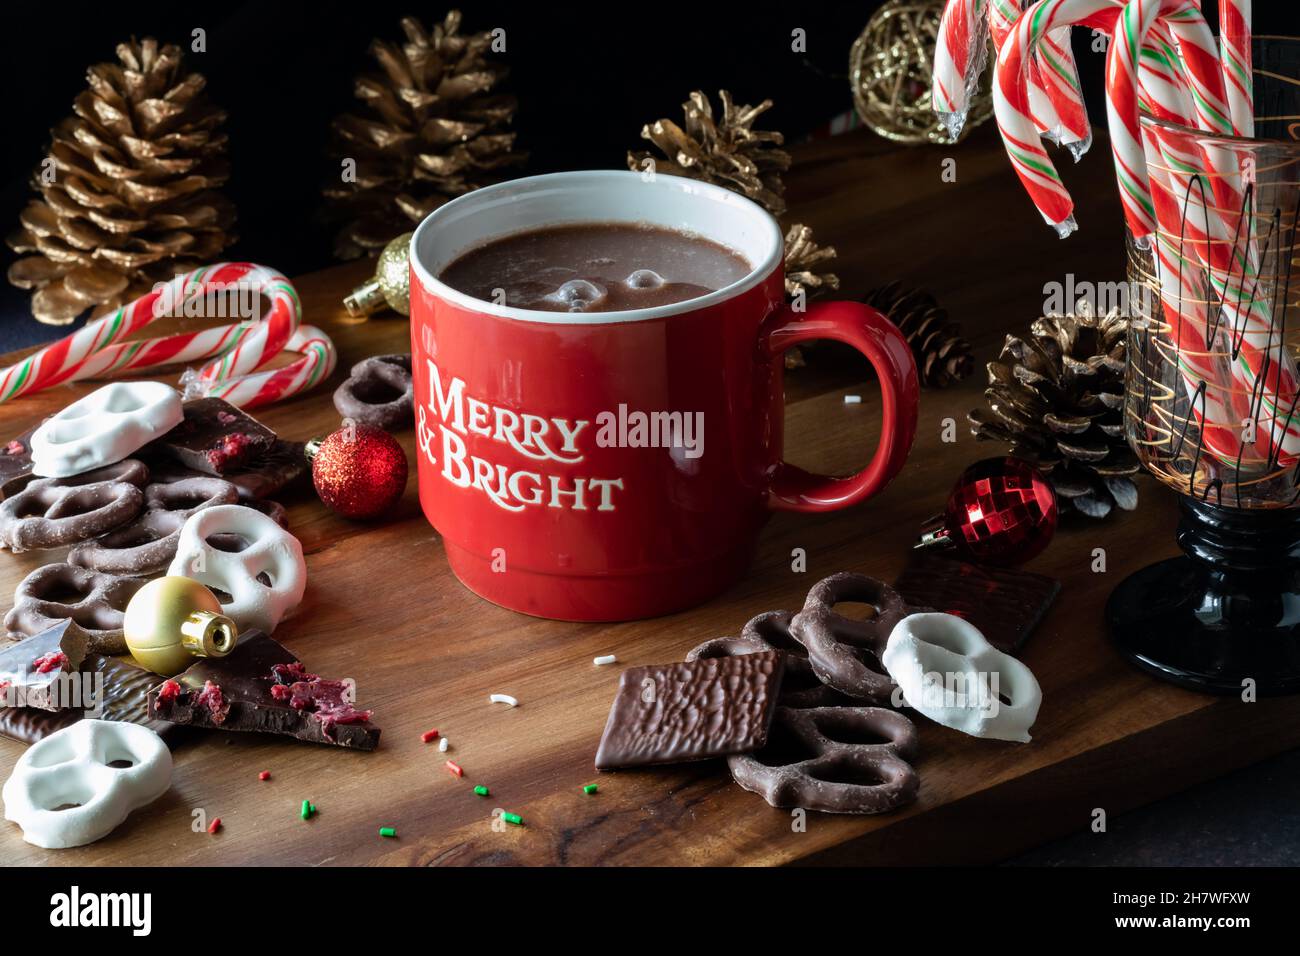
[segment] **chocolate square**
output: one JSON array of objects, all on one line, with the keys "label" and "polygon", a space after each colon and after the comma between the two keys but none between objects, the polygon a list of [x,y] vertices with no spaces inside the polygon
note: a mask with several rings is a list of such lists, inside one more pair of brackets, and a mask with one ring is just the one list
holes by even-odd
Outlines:
[{"label": "chocolate square", "polygon": [[369,722],[370,712],[356,709],[346,699],[344,682],[324,679],[306,672],[305,667],[290,651],[260,631],[250,631],[241,636],[236,648],[224,658],[201,658],[176,677],[156,685],[147,695],[150,717],[218,730],[276,733],[311,742],[364,750],[375,750],[382,730]]},{"label": "chocolate square", "polygon": [[692,761],[754,751],[765,744],[784,670],[784,653],[774,651],[664,665],[633,667],[623,671],[594,762],[598,770]]},{"label": "chocolate square", "polygon": [[150,718],[147,713],[146,692],[158,682],[158,675],[119,658],[91,654],[86,656],[82,666],[81,679],[90,681],[93,689],[96,674],[102,681],[102,695],[95,710],[70,709],[58,711],[40,710],[32,707],[0,708],[0,735],[27,744],[33,743],[88,716],[101,719],[135,723],[150,728],[168,741],[179,731],[175,724]]},{"label": "chocolate square", "polygon": [[66,708],[65,697],[60,691],[61,684],[66,685],[65,675],[79,671],[86,655],[87,637],[84,631],[66,619],[43,631],[25,639],[0,646],[0,707],[30,707],[50,711],[57,711]]},{"label": "chocolate square", "polygon": [[908,604],[927,607],[961,617],[977,627],[995,648],[1012,654],[1021,647],[1049,609],[1060,589],[1060,582],[1048,577],[1016,569],[982,566],[932,554],[919,553],[912,556],[894,586]]},{"label": "chocolate square", "polygon": [[268,453],[279,440],[274,432],[237,407],[217,398],[204,398],[184,402],[182,421],[150,446],[174,457],[187,467],[206,474],[224,477],[229,473],[241,471],[251,462]]}]

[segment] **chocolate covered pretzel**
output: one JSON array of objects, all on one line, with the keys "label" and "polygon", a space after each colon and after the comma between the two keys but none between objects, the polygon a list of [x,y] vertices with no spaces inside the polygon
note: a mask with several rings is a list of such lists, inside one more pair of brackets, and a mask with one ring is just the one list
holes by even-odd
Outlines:
[{"label": "chocolate covered pretzel", "polygon": [[687,654],[686,661],[766,652],[778,650],[785,652],[785,669],[777,699],[778,705],[794,708],[818,707],[851,704],[853,700],[823,684],[812,670],[807,651],[789,631],[793,612],[777,610],[759,614],[746,623],[740,636],[719,637],[700,644]]},{"label": "chocolate covered pretzel", "polygon": [[34,549],[48,549],[89,540],[120,526],[138,515],[145,502],[141,487],[147,479],[148,471],[140,462],[129,459],[75,476],[34,480],[20,492],[0,503],[0,547],[17,552]]},{"label": "chocolate covered pretzel", "polygon": [[339,386],[333,397],[335,407],[341,416],[359,423],[371,425],[390,431],[411,426],[414,418],[414,395],[411,371],[411,357],[408,353],[370,357],[354,365],[350,371],[350,377]]},{"label": "chocolate covered pretzel", "polygon": [[845,814],[872,814],[892,811],[916,800],[920,781],[911,763],[919,751],[916,728],[905,716],[889,709],[870,707],[831,707],[804,709],[781,707],[776,711],[766,745],[754,753],[729,756],[726,761],[735,781],[745,789],[760,794],[770,805]]},{"label": "chocolate covered pretzel", "polygon": [[[840,572],[818,582],[809,592],[804,607],[790,622],[790,632],[806,649],[813,672],[827,686],[856,699],[869,699],[884,703],[889,701],[895,685],[880,660],[893,627],[907,615],[923,609],[910,607],[896,591],[876,579],[850,572]],[[848,618],[834,611],[835,605],[842,602],[859,602],[872,605],[876,615],[864,621]]]},{"label": "chocolate covered pretzel", "polygon": [[21,492],[34,477],[31,455],[31,437],[38,426],[34,426],[0,446],[0,500]]},{"label": "chocolate covered pretzel", "polygon": [[67,564],[49,564],[36,569],[20,582],[14,592],[14,605],[4,619],[5,628],[12,634],[29,636],[38,634],[68,617],[86,633],[89,650],[102,654],[121,654],[127,652],[123,634],[123,613],[132,596],[145,584],[144,579],[113,575]]},{"label": "chocolate covered pretzel", "polygon": [[153,483],[145,488],[145,509],[135,520],[97,539],[77,545],[69,552],[68,563],[112,574],[139,575],[164,569],[175,556],[181,529],[189,515],[216,505],[237,503],[239,495],[235,486],[218,478],[195,477],[171,483]]}]

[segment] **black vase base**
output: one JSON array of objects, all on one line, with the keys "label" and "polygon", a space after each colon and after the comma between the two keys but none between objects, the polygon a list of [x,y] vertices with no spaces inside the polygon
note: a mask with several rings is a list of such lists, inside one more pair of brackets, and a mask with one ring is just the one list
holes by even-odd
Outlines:
[{"label": "black vase base", "polygon": [[1202,562],[1185,556],[1153,564],[1127,577],[1112,593],[1106,607],[1107,627],[1120,653],[1149,674],[1184,687],[1207,693],[1240,696],[1252,680],[1257,697],[1300,693],[1300,601],[1289,586],[1292,581],[1267,574],[1259,575],[1244,589],[1240,575],[1230,582]]}]

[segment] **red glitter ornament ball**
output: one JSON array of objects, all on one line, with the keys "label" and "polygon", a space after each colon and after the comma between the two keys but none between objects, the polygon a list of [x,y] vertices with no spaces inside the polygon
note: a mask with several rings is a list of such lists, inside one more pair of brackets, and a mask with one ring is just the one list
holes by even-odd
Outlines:
[{"label": "red glitter ornament ball", "polygon": [[339,429],[322,440],[308,444],[308,454],[311,459],[313,482],[321,501],[333,511],[349,519],[370,519],[388,512],[402,496],[408,478],[408,462],[402,446],[387,432],[377,427],[358,424]]},{"label": "red glitter ornament ball", "polygon": [[1048,547],[1056,529],[1058,512],[1054,491],[1044,476],[1022,459],[1007,457],[983,459],[966,469],[952,488],[944,513],[944,534],[961,553],[974,562],[995,565],[1015,565],[1029,560]]}]

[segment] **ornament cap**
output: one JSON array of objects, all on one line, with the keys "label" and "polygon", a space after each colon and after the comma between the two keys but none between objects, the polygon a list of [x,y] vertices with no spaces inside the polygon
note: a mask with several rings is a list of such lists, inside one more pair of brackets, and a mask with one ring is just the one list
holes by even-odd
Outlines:
[{"label": "ornament cap", "polygon": [[353,289],[349,295],[344,298],[343,303],[349,315],[358,318],[369,316],[383,308],[385,304],[385,297],[379,281],[374,278]]},{"label": "ornament cap", "polygon": [[223,657],[230,653],[237,641],[238,631],[234,621],[225,615],[199,610],[191,614],[180,626],[181,638],[181,645],[191,654],[198,657]]},{"label": "ornament cap", "polygon": [[941,513],[932,516],[924,522],[917,540],[912,550],[937,550],[951,548],[955,546],[952,533],[946,525],[945,516]]}]

